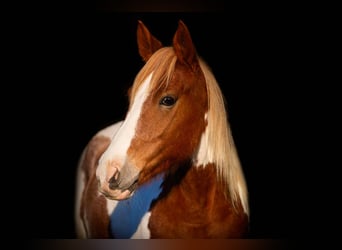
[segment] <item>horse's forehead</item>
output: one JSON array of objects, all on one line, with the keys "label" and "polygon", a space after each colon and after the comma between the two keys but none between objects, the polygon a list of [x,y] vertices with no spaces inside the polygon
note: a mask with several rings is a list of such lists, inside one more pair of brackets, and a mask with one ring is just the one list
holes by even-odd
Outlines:
[{"label": "horse's forehead", "polygon": [[[160,94],[167,92],[174,93],[179,95],[187,93],[188,94],[201,91],[206,95],[206,91],[203,91],[206,86],[206,83],[204,78],[199,77],[200,71],[199,73],[195,73],[191,71],[185,67],[178,67],[176,66],[172,74],[165,78],[165,77],[158,79],[153,79],[150,86],[151,93],[153,93],[153,95]],[[192,94],[187,97],[191,98]],[[200,96],[196,95],[196,99]],[[203,99],[206,101],[206,98]]]}]

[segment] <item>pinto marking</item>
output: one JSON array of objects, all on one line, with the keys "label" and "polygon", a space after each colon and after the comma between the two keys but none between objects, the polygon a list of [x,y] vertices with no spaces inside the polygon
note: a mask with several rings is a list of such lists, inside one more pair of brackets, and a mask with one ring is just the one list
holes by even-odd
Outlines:
[{"label": "pinto marking", "polygon": [[[91,227],[88,216],[84,208],[85,207],[84,200],[83,200],[86,195],[90,180],[91,175],[95,172],[96,158],[97,157],[93,155],[101,155],[101,151],[97,153],[94,153],[101,149],[101,145],[107,143],[104,141],[110,141],[114,136],[124,122],[120,121],[103,129],[95,134],[92,139],[87,146],[83,151],[79,160],[77,170],[76,179],[75,208],[75,220],[76,234],[78,238],[85,238],[92,237],[89,231],[88,233],[86,229]],[[107,200],[107,206],[108,216],[114,208],[117,201],[113,201]],[[96,192],[96,195],[99,199],[100,192]],[[94,160],[88,162],[89,158],[94,158]]]}]

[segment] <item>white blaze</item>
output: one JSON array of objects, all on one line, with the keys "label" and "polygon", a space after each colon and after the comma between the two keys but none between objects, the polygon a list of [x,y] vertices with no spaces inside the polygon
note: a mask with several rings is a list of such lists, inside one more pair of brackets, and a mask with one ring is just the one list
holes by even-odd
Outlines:
[{"label": "white blaze", "polygon": [[152,76],[152,72],[145,80],[140,87],[134,99],[132,106],[125,119],[122,125],[117,132],[113,138],[111,143],[107,149],[100,158],[98,167],[96,171],[96,174],[100,181],[100,182],[104,182],[106,177],[106,166],[108,162],[115,161],[121,167],[124,163],[126,158],[126,154],[129,147],[134,136],[138,120],[140,116],[143,105],[148,95],[148,89]]}]

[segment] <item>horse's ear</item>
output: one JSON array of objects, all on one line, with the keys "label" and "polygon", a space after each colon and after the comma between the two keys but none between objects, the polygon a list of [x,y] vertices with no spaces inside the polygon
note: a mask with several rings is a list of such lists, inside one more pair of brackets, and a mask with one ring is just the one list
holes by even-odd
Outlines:
[{"label": "horse's ear", "polygon": [[145,62],[152,56],[152,54],[163,46],[161,42],[152,35],[143,23],[143,22],[139,20],[138,22],[137,35],[137,40],[139,52],[140,55]]},{"label": "horse's ear", "polygon": [[175,34],[173,38],[173,46],[178,59],[183,63],[188,65],[192,68],[194,69],[199,65],[197,57],[196,50],[191,38],[190,33],[188,29],[181,19],[178,24],[178,27]]}]

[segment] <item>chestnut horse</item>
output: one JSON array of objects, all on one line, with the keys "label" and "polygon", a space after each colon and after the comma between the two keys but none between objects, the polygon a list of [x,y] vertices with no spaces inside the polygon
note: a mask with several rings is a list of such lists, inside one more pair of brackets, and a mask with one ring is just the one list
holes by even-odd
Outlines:
[{"label": "chestnut horse", "polygon": [[210,69],[202,59],[198,56],[187,27],[181,20],[172,40],[172,47],[165,47],[153,36],[142,22],[138,20],[137,35],[138,50],[145,64],[137,75],[129,92],[129,107],[125,120],[114,124],[98,132],[90,141],[84,150],[79,162],[77,177],[75,213],[77,237],[82,238],[240,238],[247,236],[249,221],[249,211],[247,187],[227,118],[224,98],[217,82]]}]

